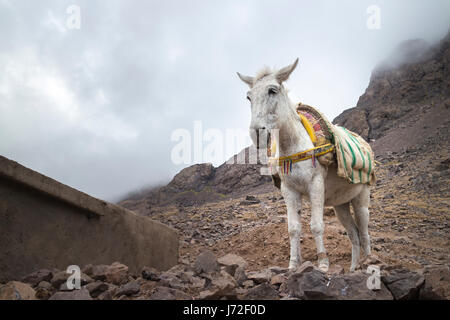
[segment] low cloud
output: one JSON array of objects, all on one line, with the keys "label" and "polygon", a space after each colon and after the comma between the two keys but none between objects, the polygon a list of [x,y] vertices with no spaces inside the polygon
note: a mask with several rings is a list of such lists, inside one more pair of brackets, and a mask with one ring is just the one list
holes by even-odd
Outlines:
[{"label": "low cloud", "polygon": [[[265,65],[281,67],[300,57],[300,65],[287,84],[293,99],[319,107],[331,120],[346,108],[353,107],[367,85],[372,68],[403,39],[422,38],[431,43],[446,35],[450,10],[449,1],[437,1],[431,6],[422,1],[378,1],[382,11],[381,30],[368,30],[366,24],[368,1],[349,2],[247,1],[107,1],[50,1],[0,0],[0,142],[0,154],[69,185],[101,198],[112,200],[136,188],[168,181],[182,166],[171,163],[171,133],[178,128],[193,130],[194,121],[201,120],[204,128],[247,130],[250,119],[250,111],[245,96],[246,89],[234,72],[252,74]],[[80,30],[67,28],[67,9],[72,4],[81,8],[81,26]],[[223,162],[232,155],[224,152]]]}]

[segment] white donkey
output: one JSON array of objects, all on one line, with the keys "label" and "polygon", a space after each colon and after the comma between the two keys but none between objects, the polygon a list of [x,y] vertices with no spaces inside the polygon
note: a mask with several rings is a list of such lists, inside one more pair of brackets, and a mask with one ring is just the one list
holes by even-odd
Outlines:
[{"label": "white donkey", "polygon": [[[300,243],[301,227],[300,216],[301,212],[302,198],[309,199],[311,206],[311,216],[310,227],[316,243],[318,258],[318,265],[321,270],[326,272],[329,267],[329,263],[323,241],[324,226],[323,217],[324,205],[334,207],[337,217],[345,228],[352,245],[352,257],[350,271],[354,271],[359,261],[361,247],[364,256],[370,255],[370,240],[368,231],[370,192],[369,186],[365,184],[350,184],[344,179],[337,175],[337,165],[326,167],[322,165],[317,161],[314,167],[311,159],[293,163],[292,172],[287,175],[281,174],[281,168],[277,168],[281,181],[281,191],[287,206],[288,228],[290,239],[290,257],[289,268],[294,269],[302,263]],[[293,64],[277,71],[272,71],[266,68],[253,77],[238,74],[241,80],[250,86],[247,96],[251,103],[251,115],[250,134],[255,145],[259,148],[257,134],[265,130],[278,129],[278,136],[274,136],[277,147],[276,157],[288,156],[315,147],[295,110],[295,105],[291,102],[283,85],[297,65],[298,58]],[[350,202],[356,215],[353,219],[350,210]]]}]

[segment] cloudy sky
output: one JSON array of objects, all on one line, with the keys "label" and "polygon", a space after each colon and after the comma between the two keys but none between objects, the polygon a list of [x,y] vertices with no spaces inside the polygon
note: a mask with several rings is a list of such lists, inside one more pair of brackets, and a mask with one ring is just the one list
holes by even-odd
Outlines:
[{"label": "cloudy sky", "polygon": [[[185,165],[176,165],[171,160],[171,151],[176,143],[170,139],[175,129],[184,128],[193,133],[194,121],[200,121],[203,128],[247,130],[250,119],[250,111],[245,95],[247,88],[236,76],[236,71],[251,75],[263,66],[283,67],[299,56],[300,64],[287,83],[292,99],[319,107],[331,120],[346,108],[354,106],[366,87],[373,67],[390,53],[399,42],[413,38],[422,38],[432,43],[443,37],[449,29],[450,1],[398,1],[290,1],[276,0],[232,1],[206,0],[200,1],[82,0],[0,0],[0,154],[71,186],[100,198],[112,200],[138,187],[167,181]],[[369,5],[377,5],[380,10],[380,29],[367,28],[368,10]],[[80,7],[81,29],[69,29],[72,16],[66,11],[72,4]],[[223,158],[213,164],[218,165],[233,153],[224,151]]]}]

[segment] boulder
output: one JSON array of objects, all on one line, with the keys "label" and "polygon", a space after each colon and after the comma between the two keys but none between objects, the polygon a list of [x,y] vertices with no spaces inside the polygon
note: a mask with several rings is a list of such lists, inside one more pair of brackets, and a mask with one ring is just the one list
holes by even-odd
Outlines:
[{"label": "boulder", "polygon": [[130,296],[136,294],[140,291],[140,286],[138,282],[136,281],[132,281],[128,283],[121,286],[117,291],[115,295],[118,297],[123,296],[121,295]]},{"label": "boulder", "polygon": [[15,281],[11,281],[4,285],[0,286],[0,300],[36,300],[36,293],[34,289],[29,285],[21,282]]},{"label": "boulder", "polygon": [[206,284],[206,280],[204,278],[196,277],[192,277],[191,281],[190,282],[192,287],[196,289],[200,289],[204,288]]},{"label": "boulder", "polygon": [[88,274],[94,279],[100,281],[105,281],[106,279],[106,273],[109,266],[108,265],[100,264],[102,265],[89,266],[89,265],[84,268],[84,270],[88,271],[90,273],[86,273]]},{"label": "boulder", "polygon": [[106,280],[106,282],[111,283],[117,285],[121,285],[126,283],[129,279],[128,267],[126,265],[122,264],[119,262],[115,262],[109,266],[108,267],[105,272]]},{"label": "boulder", "polygon": [[293,270],[290,270],[289,273],[294,273],[299,275],[305,272],[309,272],[313,270],[314,268],[314,266],[312,262],[308,261],[305,262],[300,265],[300,266]]},{"label": "boulder", "polygon": [[64,271],[59,271],[61,272],[56,273],[52,276],[51,283],[53,287],[59,290],[60,286],[67,281],[67,280],[70,275]]},{"label": "boulder", "polygon": [[45,281],[41,281],[36,287],[35,289],[36,291],[36,298],[40,300],[48,300],[54,292],[55,289],[53,287],[50,282]]},{"label": "boulder", "polygon": [[241,267],[245,269],[248,265],[248,264],[245,259],[235,254],[230,253],[223,256],[221,257],[217,260],[220,265],[225,266],[232,266]]},{"label": "boulder", "polygon": [[198,256],[195,262],[194,267],[196,274],[207,273],[214,272],[219,270],[219,266],[216,257],[213,252],[209,250],[206,250],[201,253]]},{"label": "boulder", "polygon": [[354,272],[352,273],[335,275],[330,277],[330,283],[328,284],[333,299],[342,300],[393,300],[393,296],[386,286],[380,281],[380,289],[374,290],[368,289],[367,282],[370,275],[364,272]]},{"label": "boulder", "polygon": [[180,290],[184,289],[186,287],[183,283],[183,281],[176,275],[178,274],[172,273],[170,270],[165,272],[160,275],[159,285],[169,287]]},{"label": "boulder", "polygon": [[93,300],[89,293],[89,291],[85,288],[83,288],[79,290],[66,291],[62,292],[58,292],[53,295],[48,299],[51,300]]},{"label": "boulder", "polygon": [[84,273],[90,276],[91,278],[93,274],[93,267],[95,267],[91,264],[88,264],[86,265],[80,270]]},{"label": "boulder", "polygon": [[400,269],[391,271],[388,275],[382,276],[381,280],[388,288],[394,297],[395,300],[406,300],[417,299],[419,298],[420,290],[424,284],[425,280],[424,276],[418,273],[414,272],[404,269]]},{"label": "boulder", "polygon": [[286,282],[287,278],[285,274],[277,274],[271,277],[270,283],[273,285],[281,285],[281,284]]},{"label": "boulder", "polygon": [[223,272],[220,272],[219,276],[214,278],[211,283],[212,286],[217,288],[219,290],[218,294],[222,296],[226,296],[230,294],[234,289],[237,285],[237,283],[235,279],[227,273],[222,271]]},{"label": "boulder", "polygon": [[113,296],[111,292],[108,290],[104,292],[103,292],[97,296],[97,300],[113,300]]},{"label": "boulder", "polygon": [[247,278],[254,281],[256,284],[260,284],[265,282],[269,282],[271,277],[271,272],[267,269],[265,270],[263,270],[250,272],[247,274]]},{"label": "boulder", "polygon": [[263,283],[259,285],[248,290],[248,292],[242,297],[246,300],[270,300],[279,299],[279,295],[277,290],[271,285],[267,283]]},{"label": "boulder", "polygon": [[52,278],[53,274],[51,270],[47,269],[40,269],[22,278],[21,282],[27,283],[34,287],[35,286],[37,286],[40,282],[45,281],[49,282]]},{"label": "boulder", "polygon": [[425,283],[422,289],[421,289],[419,298],[425,300],[445,300],[450,298],[450,271],[449,267],[444,265],[445,266],[425,266],[424,271]]},{"label": "boulder", "polygon": [[35,297],[40,300],[47,300],[51,297],[52,293],[50,290],[43,288],[37,288],[36,291]]},{"label": "boulder", "polygon": [[236,296],[235,288],[237,287],[237,283],[235,279],[227,273],[222,271],[218,274],[212,274],[210,280],[211,282],[207,289],[201,292],[200,291],[199,299],[219,299],[224,297],[231,298],[235,298]]},{"label": "boulder", "polygon": [[154,268],[148,267],[144,267],[142,270],[141,274],[143,279],[154,281],[158,281],[160,279],[159,274],[160,274],[159,271]]},{"label": "boulder", "polygon": [[367,287],[367,280],[370,275],[360,272],[356,272],[344,275],[335,275],[330,277],[316,269],[314,269],[308,272],[294,273],[287,279],[286,286],[287,291],[290,295],[301,299],[312,300],[392,300],[392,296],[384,284],[380,281],[380,290],[372,290]]},{"label": "boulder", "polygon": [[41,288],[49,290],[52,290],[53,288],[51,284],[52,283],[50,283],[46,281],[41,281],[37,286],[37,288]]},{"label": "boulder", "polygon": [[301,272],[290,275],[286,283],[286,289],[290,295],[302,299],[330,299],[333,297],[330,293],[327,285],[328,279],[323,273],[314,269],[306,273],[303,269]]},{"label": "boulder", "polygon": [[243,282],[247,280],[247,276],[244,268],[243,267],[238,267],[235,271],[234,273],[234,277],[238,284],[239,285],[241,286],[243,283]]},{"label": "boulder", "polygon": [[285,268],[277,266],[271,266],[273,267],[269,267],[268,270],[273,274],[279,274],[286,273],[290,270],[287,268]]},{"label": "boulder", "polygon": [[94,298],[96,298],[101,294],[109,289],[109,286],[105,283],[100,281],[96,281],[86,285],[85,288],[89,291],[90,295]]}]

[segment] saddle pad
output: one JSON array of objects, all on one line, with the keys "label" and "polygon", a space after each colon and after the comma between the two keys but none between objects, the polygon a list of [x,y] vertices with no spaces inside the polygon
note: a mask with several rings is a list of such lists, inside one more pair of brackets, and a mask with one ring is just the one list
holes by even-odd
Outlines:
[{"label": "saddle pad", "polygon": [[297,107],[297,113],[302,116],[306,118],[311,125],[314,131],[316,137],[316,141],[313,141],[315,147],[323,145],[329,143],[333,143],[333,134],[331,129],[332,125],[321,112],[311,106],[299,103]]},{"label": "saddle pad", "polygon": [[361,137],[357,134],[343,127],[335,125],[332,127],[335,143],[336,156],[338,164],[338,170],[337,174],[342,177],[347,179],[351,183],[366,183],[370,185],[375,182],[375,161],[373,152],[369,144]]},{"label": "saddle pad", "polygon": [[[345,128],[333,124],[319,111],[311,106],[299,103],[296,110],[301,119],[304,126],[311,138],[315,147],[321,146],[330,143],[335,146],[335,151],[331,153],[327,153],[318,157],[317,160],[323,165],[328,166],[337,162],[337,174],[348,181],[353,184],[360,183],[366,183],[370,185],[376,181],[375,174],[375,160],[373,152],[369,144],[361,137],[357,134]],[[272,151],[274,155],[276,151],[276,146],[274,140],[268,150],[269,157]],[[280,188],[280,178],[277,174],[272,176],[275,185]]]},{"label": "saddle pad", "polygon": [[[310,136],[314,135],[315,139],[311,139],[316,147],[322,146],[330,143],[334,144],[333,134],[331,129],[333,126],[321,112],[314,108],[310,106],[305,104],[299,103],[297,106],[297,112],[302,119],[302,123]],[[328,166],[335,162],[334,153],[327,153],[317,158],[319,162],[323,165]],[[312,133],[309,127],[312,127]]]}]

